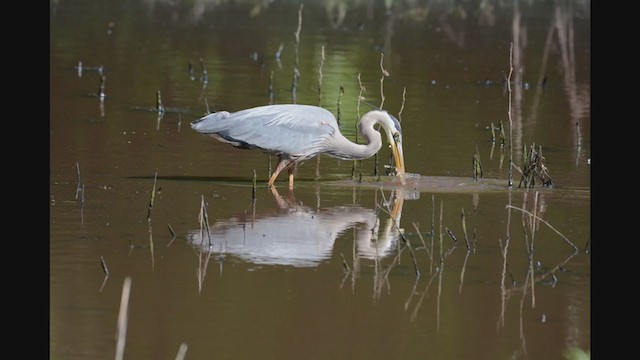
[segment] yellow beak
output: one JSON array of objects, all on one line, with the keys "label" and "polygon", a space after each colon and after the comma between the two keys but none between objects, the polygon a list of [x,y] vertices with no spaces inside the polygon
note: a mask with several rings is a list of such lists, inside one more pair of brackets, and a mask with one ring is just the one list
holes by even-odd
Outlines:
[{"label": "yellow beak", "polygon": [[404,161],[403,150],[401,142],[397,141],[399,142],[394,141],[391,146],[396,170],[396,175],[401,175],[405,173],[405,166]]}]

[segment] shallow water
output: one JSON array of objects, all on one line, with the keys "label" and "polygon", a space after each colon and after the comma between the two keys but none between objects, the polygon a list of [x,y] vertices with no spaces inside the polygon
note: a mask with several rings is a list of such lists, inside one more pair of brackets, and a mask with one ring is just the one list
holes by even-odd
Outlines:
[{"label": "shallow water", "polygon": [[[557,5],[546,2],[519,3],[516,8],[495,2],[416,4],[395,1],[387,12],[383,2],[304,3],[298,53],[300,79],[292,92],[299,2],[198,2],[194,5],[155,1],[51,2],[50,112],[50,357],[76,359],[113,357],[116,352],[116,332],[124,279],[132,279],[124,356],[128,358],[175,358],[182,343],[187,345],[186,358],[305,358],[562,359],[567,348],[591,349],[590,284],[590,3],[577,1]],[[192,131],[188,123],[211,110],[236,110],[272,103],[320,104],[337,115],[339,106],[342,133],[355,141],[355,119],[371,107],[357,101],[361,91],[366,101],[389,111],[401,120],[408,182],[383,175],[391,153],[384,144],[377,162],[374,158],[355,163],[322,156],[299,165],[293,192],[282,175],[275,193],[265,186],[276,160],[258,151],[239,150]],[[521,169],[523,146],[540,146],[554,187],[518,188],[520,172],[512,170],[514,188],[508,188],[510,148],[514,165]],[[472,159],[478,153],[484,174],[480,182],[472,179]],[[492,142],[491,126],[505,128],[506,145]],[[514,49],[511,94],[502,81],[509,74],[511,41]],[[158,90],[167,110],[161,117],[155,109]],[[204,201],[210,233],[198,219]],[[105,97],[101,101],[99,66],[103,66]],[[381,97],[381,62],[389,76],[384,78]],[[200,57],[207,71],[204,83]],[[274,55],[283,43],[279,61]]]}]

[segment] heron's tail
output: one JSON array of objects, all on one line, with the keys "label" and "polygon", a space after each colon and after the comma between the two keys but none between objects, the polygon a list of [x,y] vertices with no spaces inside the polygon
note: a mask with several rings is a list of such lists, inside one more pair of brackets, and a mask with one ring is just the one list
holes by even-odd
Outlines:
[{"label": "heron's tail", "polygon": [[191,122],[191,128],[196,131],[202,133],[207,133],[216,132],[219,126],[218,122],[223,119],[227,118],[231,114],[226,111],[220,111],[218,112],[212,113],[201,118]]}]

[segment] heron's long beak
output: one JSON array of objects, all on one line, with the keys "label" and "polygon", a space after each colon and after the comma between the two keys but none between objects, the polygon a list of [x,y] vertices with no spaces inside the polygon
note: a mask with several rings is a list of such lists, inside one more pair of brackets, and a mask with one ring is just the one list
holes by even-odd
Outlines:
[{"label": "heron's long beak", "polygon": [[386,132],[388,141],[391,147],[393,153],[395,166],[396,170],[396,175],[400,175],[401,180],[403,184],[405,183],[404,176],[405,172],[405,168],[402,144],[402,138],[401,127],[399,122],[396,118],[389,114],[387,118],[389,118],[391,124],[387,123],[385,127]]},{"label": "heron's long beak", "polygon": [[403,150],[401,141],[394,141],[391,146],[397,175],[401,175],[405,173],[405,166],[404,161]]}]

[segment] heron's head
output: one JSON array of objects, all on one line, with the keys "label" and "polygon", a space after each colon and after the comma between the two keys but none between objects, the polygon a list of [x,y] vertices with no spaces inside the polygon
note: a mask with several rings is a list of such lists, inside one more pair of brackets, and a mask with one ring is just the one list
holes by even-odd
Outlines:
[{"label": "heron's head", "polygon": [[384,114],[382,118],[383,119],[381,123],[387,135],[387,139],[393,154],[396,171],[396,175],[403,175],[405,172],[405,168],[402,143],[402,131],[400,123],[394,116],[385,111],[382,111]]}]

